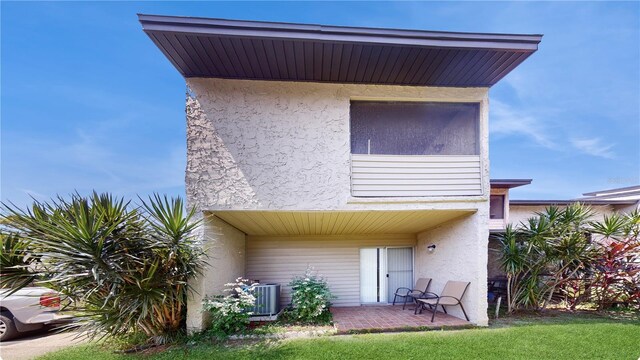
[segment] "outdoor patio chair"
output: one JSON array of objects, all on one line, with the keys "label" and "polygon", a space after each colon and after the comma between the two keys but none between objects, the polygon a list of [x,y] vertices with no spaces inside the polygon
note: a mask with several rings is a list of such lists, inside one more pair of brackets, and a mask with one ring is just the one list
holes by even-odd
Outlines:
[{"label": "outdoor patio chair", "polygon": [[429,298],[416,299],[418,305],[413,313],[417,313],[419,308],[421,314],[423,310],[428,306],[429,310],[433,312],[431,322],[435,321],[434,320],[438,305],[441,306],[445,314],[448,314],[444,306],[454,306],[459,305],[461,308],[466,320],[470,321],[461,302],[461,300],[471,282],[453,281],[448,281],[439,296],[433,293],[427,293],[424,295],[435,295],[435,297]]},{"label": "outdoor patio chair", "polygon": [[404,298],[403,309],[405,309],[406,305],[409,300],[413,301],[418,298],[424,297],[427,292],[429,286],[432,279],[430,278],[419,278],[416,283],[414,289],[410,289],[405,287],[401,287],[396,290],[394,296],[393,305],[395,305],[397,297]]}]

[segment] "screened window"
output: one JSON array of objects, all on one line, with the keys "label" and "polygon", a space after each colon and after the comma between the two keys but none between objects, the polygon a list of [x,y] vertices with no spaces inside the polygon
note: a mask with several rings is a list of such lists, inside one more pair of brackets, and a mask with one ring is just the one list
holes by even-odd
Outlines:
[{"label": "screened window", "polygon": [[398,102],[353,101],[351,105],[351,150],[353,154],[419,155],[479,155],[479,104],[475,103]]},{"label": "screened window", "polygon": [[505,195],[490,195],[490,219],[504,219]]}]

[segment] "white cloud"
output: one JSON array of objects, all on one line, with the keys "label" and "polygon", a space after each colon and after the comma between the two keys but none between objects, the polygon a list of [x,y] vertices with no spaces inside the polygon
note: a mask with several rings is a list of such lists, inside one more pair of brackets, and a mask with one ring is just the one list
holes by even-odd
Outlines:
[{"label": "white cloud", "polygon": [[[517,135],[524,136],[528,138],[538,145],[548,149],[565,152],[572,152],[578,151],[585,154],[606,159],[611,159],[615,157],[614,151],[612,150],[615,144],[607,144],[597,137],[574,137],[569,135],[561,128],[550,129],[543,119],[554,118],[556,114],[553,113],[553,109],[540,110],[541,114],[547,114],[538,116],[532,114],[530,110],[524,109],[518,109],[511,105],[499,101],[493,100],[491,104],[490,131],[491,135],[499,135],[510,136]],[[559,141],[563,138],[569,138],[568,145],[562,146],[567,141]]]},{"label": "white cloud", "polygon": [[611,159],[615,157],[615,153],[611,150],[615,144],[603,144],[601,138],[592,138],[584,139],[572,138],[571,143],[574,147],[582,152],[593,156]]},{"label": "white cloud", "polygon": [[164,141],[159,144],[152,144],[143,141],[144,134],[139,129],[122,120],[116,127],[113,118],[105,121],[94,121],[63,134],[53,137],[40,134],[12,133],[3,133],[2,176],[2,201],[14,201],[19,206],[30,203],[32,197],[41,200],[47,200],[59,194],[65,196],[75,191],[85,194],[94,189],[101,192],[108,191],[118,195],[134,199],[136,194],[143,196],[152,192],[166,193],[183,196],[184,174],[186,163],[186,149],[183,141]]},{"label": "white cloud", "polygon": [[545,124],[534,116],[523,111],[514,109],[513,107],[500,101],[492,100],[491,104],[490,129],[490,134],[515,135],[520,135],[528,137],[537,144],[546,148],[553,149],[558,147],[547,132]]}]

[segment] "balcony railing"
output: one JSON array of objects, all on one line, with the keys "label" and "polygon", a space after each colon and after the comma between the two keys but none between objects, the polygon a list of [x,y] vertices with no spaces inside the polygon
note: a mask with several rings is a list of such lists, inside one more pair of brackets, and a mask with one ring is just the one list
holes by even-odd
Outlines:
[{"label": "balcony railing", "polygon": [[482,195],[481,164],[479,155],[381,155],[351,154],[351,191],[353,197],[413,197],[436,196],[465,196]]}]

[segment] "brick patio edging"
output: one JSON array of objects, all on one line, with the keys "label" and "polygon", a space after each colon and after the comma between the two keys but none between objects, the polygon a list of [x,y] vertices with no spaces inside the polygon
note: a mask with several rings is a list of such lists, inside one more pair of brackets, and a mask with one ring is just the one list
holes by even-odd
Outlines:
[{"label": "brick patio edging", "polygon": [[480,327],[470,324],[466,325],[456,325],[429,327],[431,326],[410,326],[391,328],[376,328],[356,329],[340,330],[336,328],[336,335],[370,334],[381,333],[415,332],[439,331],[471,329]]},{"label": "brick patio edging", "polygon": [[277,333],[257,334],[244,334],[232,335],[227,338],[233,340],[254,339],[281,339],[304,338],[309,338],[333,335],[337,334],[337,329],[334,325],[334,330],[318,330],[296,331],[290,331]]},{"label": "brick patio edging", "polygon": [[244,334],[232,335],[227,339],[234,340],[242,340],[249,339],[253,340],[266,339],[281,339],[310,338],[326,336],[339,335],[374,334],[379,333],[419,332],[457,330],[479,328],[473,324],[465,325],[457,325],[432,327],[426,326],[410,326],[391,328],[375,328],[359,329],[339,330],[334,323],[333,330],[319,330],[297,331],[291,331],[279,333],[259,334]]}]

